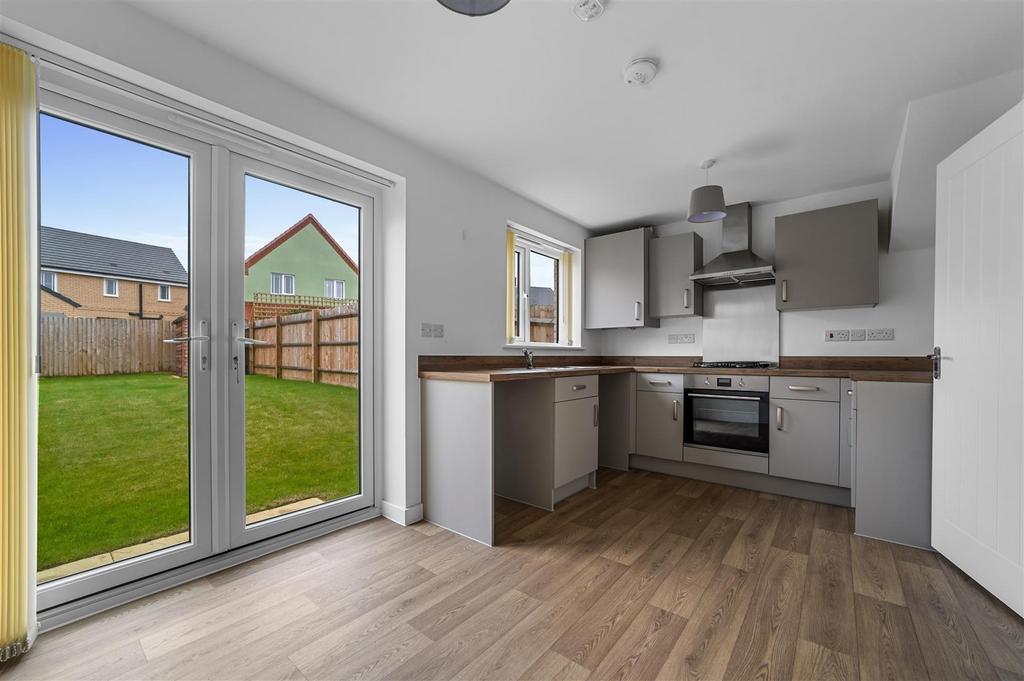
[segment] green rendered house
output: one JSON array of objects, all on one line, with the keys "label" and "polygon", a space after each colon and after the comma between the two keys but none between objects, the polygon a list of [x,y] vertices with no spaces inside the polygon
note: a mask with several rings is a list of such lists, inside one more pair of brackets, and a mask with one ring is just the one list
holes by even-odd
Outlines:
[{"label": "green rendered house", "polygon": [[291,227],[248,257],[245,262],[245,300],[248,307],[256,298],[256,294],[270,294],[276,299],[300,298],[355,299],[359,297],[359,267],[312,214],[308,214]]}]

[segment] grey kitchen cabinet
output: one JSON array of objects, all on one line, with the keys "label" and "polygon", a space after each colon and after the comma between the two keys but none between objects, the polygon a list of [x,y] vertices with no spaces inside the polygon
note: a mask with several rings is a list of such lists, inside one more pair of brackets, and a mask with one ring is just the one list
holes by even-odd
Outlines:
[{"label": "grey kitchen cabinet", "polygon": [[703,239],[695,232],[651,239],[649,247],[650,273],[649,285],[651,316],[658,318],[668,317],[701,316],[703,312],[703,293],[701,285],[690,280],[690,274],[703,266]]},{"label": "grey kitchen cabinet", "polygon": [[683,461],[683,393],[658,392],[638,390],[636,394],[636,454],[675,461]]},{"label": "grey kitchen cabinet", "polygon": [[585,328],[590,329],[657,327],[660,322],[651,316],[648,295],[649,243],[651,236],[651,228],[639,228],[590,238],[585,241],[584,260],[584,294]]},{"label": "grey kitchen cabinet", "polygon": [[769,475],[835,486],[839,485],[840,402],[771,398],[770,403],[771,426],[769,440]]},{"label": "grey kitchen cabinet", "polygon": [[596,471],[598,467],[599,439],[599,406],[598,397],[561,401],[555,403],[554,456],[554,484],[556,488]]},{"label": "grey kitchen cabinet", "polygon": [[878,200],[865,201],[779,217],[775,217],[775,245],[776,301],[778,311],[878,305],[879,297],[878,254]]}]

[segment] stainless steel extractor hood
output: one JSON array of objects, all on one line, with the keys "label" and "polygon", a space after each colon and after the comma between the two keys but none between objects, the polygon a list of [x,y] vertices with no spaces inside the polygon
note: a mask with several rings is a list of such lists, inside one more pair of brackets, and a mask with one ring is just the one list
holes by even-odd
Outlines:
[{"label": "stainless steel extractor hood", "polygon": [[774,266],[758,256],[750,250],[751,233],[751,208],[749,202],[727,206],[727,216],[722,222],[722,241],[723,253],[692,274],[690,279],[706,286],[747,286],[771,284],[775,281]]}]

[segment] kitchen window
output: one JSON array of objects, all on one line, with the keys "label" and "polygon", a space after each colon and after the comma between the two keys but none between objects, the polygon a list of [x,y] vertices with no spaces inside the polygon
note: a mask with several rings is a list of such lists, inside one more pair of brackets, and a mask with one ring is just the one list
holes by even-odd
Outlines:
[{"label": "kitchen window", "polygon": [[272,273],[271,290],[271,294],[288,295],[294,295],[295,276],[291,274],[279,273]]},{"label": "kitchen window", "polygon": [[107,297],[118,297],[119,293],[118,280],[111,278],[104,278],[104,288],[103,295]]},{"label": "kitchen window", "polygon": [[519,227],[509,228],[507,236],[507,341],[509,345],[552,345],[566,347],[578,346],[578,329],[574,323],[578,300],[574,293],[579,287],[575,285],[573,265],[580,255],[578,250]]},{"label": "kitchen window", "polygon": [[158,302],[171,302],[171,287],[168,285],[162,284],[158,286]]},{"label": "kitchen window", "polygon": [[58,292],[57,274],[56,272],[48,271],[40,271],[40,285],[55,292]]},{"label": "kitchen window", "polygon": [[324,297],[336,299],[345,299],[345,281],[334,279],[327,279],[324,283]]}]

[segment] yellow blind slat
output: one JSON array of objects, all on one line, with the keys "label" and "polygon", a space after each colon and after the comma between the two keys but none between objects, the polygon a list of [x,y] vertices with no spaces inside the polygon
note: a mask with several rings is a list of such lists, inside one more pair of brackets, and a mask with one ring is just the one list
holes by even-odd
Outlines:
[{"label": "yellow blind slat", "polygon": [[0,42],[0,214],[0,405],[0,541],[0,660],[5,660],[27,651],[34,587],[30,516],[32,509],[29,487],[30,459],[29,425],[31,368],[29,240],[32,179],[30,155],[35,145],[33,134],[37,109],[35,67],[27,53]]},{"label": "yellow blind slat", "polygon": [[515,233],[511,230],[506,230],[506,264],[507,268],[506,285],[506,332],[507,342],[512,343],[515,338],[515,331],[514,318],[515,314],[514,293],[514,279],[515,275],[514,268],[515,238]]}]

